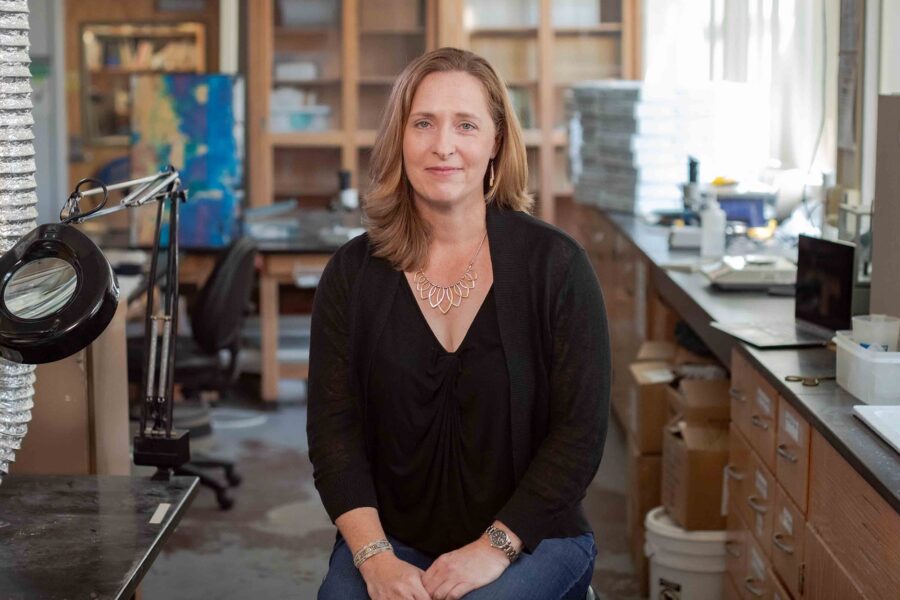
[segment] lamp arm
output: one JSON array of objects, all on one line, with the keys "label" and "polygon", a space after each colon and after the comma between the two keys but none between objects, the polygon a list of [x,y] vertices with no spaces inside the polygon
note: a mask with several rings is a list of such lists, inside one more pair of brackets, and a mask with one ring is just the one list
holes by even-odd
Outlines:
[{"label": "lamp arm", "polygon": [[[156,183],[149,181],[144,186],[144,194],[135,193],[132,207],[148,202],[161,195],[157,209],[154,240],[150,272],[150,281],[157,281],[161,268],[165,273],[165,293],[161,299],[161,314],[157,315],[155,310],[152,286],[148,287],[145,320],[145,353],[146,361],[143,382],[144,398],[141,414],[140,437],[161,435],[167,438],[171,437],[174,389],[174,368],[177,331],[177,310],[179,288],[178,277],[178,219],[180,203],[186,200],[186,193],[181,186],[176,173],[174,178],[167,177]],[[159,265],[162,243],[162,223],[168,216],[169,238],[165,266]],[[160,188],[166,186],[165,191],[160,195]],[[165,204],[169,202],[168,213]]]},{"label": "lamp arm", "polygon": [[[171,186],[179,181],[179,172],[170,166],[164,170],[154,175],[110,185],[103,185],[83,191],[76,189],[66,202],[69,209],[69,215],[64,218],[61,213],[61,221],[71,223],[80,223],[97,218],[126,209],[140,206],[155,201],[163,201],[171,192]],[[110,207],[104,207],[82,214],[78,214],[78,203],[81,198],[102,193],[106,197],[109,191],[138,186],[119,203]],[[79,184],[90,181],[100,183],[96,180],[90,179],[81,181]]]}]

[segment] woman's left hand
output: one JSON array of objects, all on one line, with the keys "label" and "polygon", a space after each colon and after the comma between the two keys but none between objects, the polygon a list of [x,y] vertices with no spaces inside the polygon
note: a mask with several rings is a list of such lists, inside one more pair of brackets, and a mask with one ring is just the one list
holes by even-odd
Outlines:
[{"label": "woman's left hand", "polygon": [[486,537],[482,537],[477,540],[459,549],[439,556],[422,577],[422,582],[433,600],[457,600],[469,592],[494,582],[510,565],[509,560],[502,551],[491,547]]}]

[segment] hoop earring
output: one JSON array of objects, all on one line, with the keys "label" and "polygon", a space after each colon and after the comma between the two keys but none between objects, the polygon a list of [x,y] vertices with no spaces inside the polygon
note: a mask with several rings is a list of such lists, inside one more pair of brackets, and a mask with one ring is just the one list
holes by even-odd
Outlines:
[{"label": "hoop earring", "polygon": [[495,176],[494,171],[493,159],[491,159],[489,163],[490,167],[489,180],[489,188],[492,188],[494,185]]}]

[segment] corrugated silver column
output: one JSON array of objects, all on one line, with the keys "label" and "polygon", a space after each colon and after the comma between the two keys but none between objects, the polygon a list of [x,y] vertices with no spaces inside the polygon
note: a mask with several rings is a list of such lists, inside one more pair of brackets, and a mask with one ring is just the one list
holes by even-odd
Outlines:
[{"label": "corrugated silver column", "polygon": [[[27,0],[0,0],[0,252],[5,252],[15,244],[18,239],[36,225],[37,204],[32,124],[33,126],[28,33],[29,29]],[[0,482],[9,469],[26,433],[33,405],[34,366],[16,364],[0,359]]]}]

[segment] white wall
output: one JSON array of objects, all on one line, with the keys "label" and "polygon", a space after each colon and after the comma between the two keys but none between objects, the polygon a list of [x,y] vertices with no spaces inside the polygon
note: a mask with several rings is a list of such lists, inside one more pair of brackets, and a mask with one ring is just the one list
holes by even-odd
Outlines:
[{"label": "white wall", "polygon": [[881,50],[880,79],[879,94],[900,94],[900,0],[882,0],[881,11]]},{"label": "white wall", "polygon": [[38,224],[58,220],[59,211],[68,193],[68,172],[67,129],[64,94],[64,24],[63,0],[29,0],[30,48],[33,72],[46,74],[32,78],[35,125],[33,129],[36,166]]}]

